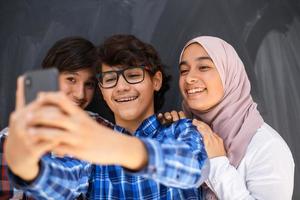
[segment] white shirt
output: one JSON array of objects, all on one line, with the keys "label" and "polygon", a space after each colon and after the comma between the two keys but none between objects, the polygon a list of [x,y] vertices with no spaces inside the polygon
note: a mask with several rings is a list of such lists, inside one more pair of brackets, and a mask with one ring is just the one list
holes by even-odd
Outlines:
[{"label": "white shirt", "polygon": [[265,123],[264,123],[254,136],[249,144],[245,155],[237,169],[234,166],[230,165],[228,158],[224,156],[210,159],[210,173],[207,183],[215,193],[222,200],[251,200],[255,199],[264,200],[287,200],[292,199],[294,180],[294,170],[295,164],[290,149],[280,135],[271,127]]}]

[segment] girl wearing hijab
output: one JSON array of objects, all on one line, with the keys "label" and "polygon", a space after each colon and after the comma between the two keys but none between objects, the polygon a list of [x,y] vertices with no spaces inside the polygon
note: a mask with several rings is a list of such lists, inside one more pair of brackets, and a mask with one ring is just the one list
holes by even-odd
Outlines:
[{"label": "girl wearing hijab", "polygon": [[200,36],[189,41],[184,47],[180,57],[180,75],[179,82],[180,90],[183,96],[183,108],[186,115],[191,118],[195,118],[194,123],[203,135],[205,144],[210,160],[210,174],[205,186],[202,187],[205,194],[205,199],[228,199],[232,200],[251,199],[276,200],[286,200],[292,198],[294,178],[294,163],[292,155],[288,146],[278,133],[263,120],[257,109],[257,105],[253,100],[250,93],[250,84],[243,64],[233,47],[222,39],[209,36]]}]

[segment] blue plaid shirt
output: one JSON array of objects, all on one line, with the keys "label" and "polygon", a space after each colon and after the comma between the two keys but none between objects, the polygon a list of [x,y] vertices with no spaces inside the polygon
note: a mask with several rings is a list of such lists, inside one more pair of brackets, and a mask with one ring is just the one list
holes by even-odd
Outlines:
[{"label": "blue plaid shirt", "polygon": [[[143,122],[134,134],[143,141],[148,152],[148,165],[143,169],[137,172],[128,171],[120,166],[112,165],[97,165],[67,157],[59,158],[48,155],[43,157],[40,163],[40,171],[38,176],[34,181],[29,184],[10,173],[10,177],[16,186],[24,190],[26,190],[38,199],[74,199],[82,193],[87,199],[201,199],[201,193],[198,188],[208,175],[209,163],[202,139],[195,126],[193,126],[191,120],[183,119],[168,126],[161,125],[155,116],[152,116]],[[119,132],[125,134],[130,134],[123,128],[115,125],[114,129]]]}]

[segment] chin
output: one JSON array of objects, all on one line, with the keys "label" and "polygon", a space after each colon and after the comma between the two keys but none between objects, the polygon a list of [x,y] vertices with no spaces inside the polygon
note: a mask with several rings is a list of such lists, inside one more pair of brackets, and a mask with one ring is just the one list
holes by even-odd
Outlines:
[{"label": "chin", "polygon": [[127,121],[130,120],[135,120],[140,114],[135,111],[131,110],[127,110],[123,112],[119,112],[119,118],[120,118]]},{"label": "chin", "polygon": [[200,111],[205,111],[209,109],[207,107],[203,105],[199,105],[199,102],[187,102],[189,108],[193,110],[196,110],[202,112]]}]

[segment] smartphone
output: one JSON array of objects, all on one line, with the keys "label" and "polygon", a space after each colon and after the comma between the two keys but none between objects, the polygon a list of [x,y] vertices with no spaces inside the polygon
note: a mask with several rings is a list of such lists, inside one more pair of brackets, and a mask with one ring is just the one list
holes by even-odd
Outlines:
[{"label": "smartphone", "polygon": [[24,75],[24,83],[25,103],[27,104],[34,100],[37,96],[39,92],[56,91],[59,89],[58,82],[59,71],[55,68],[50,68],[48,69],[44,69],[26,72]]}]

